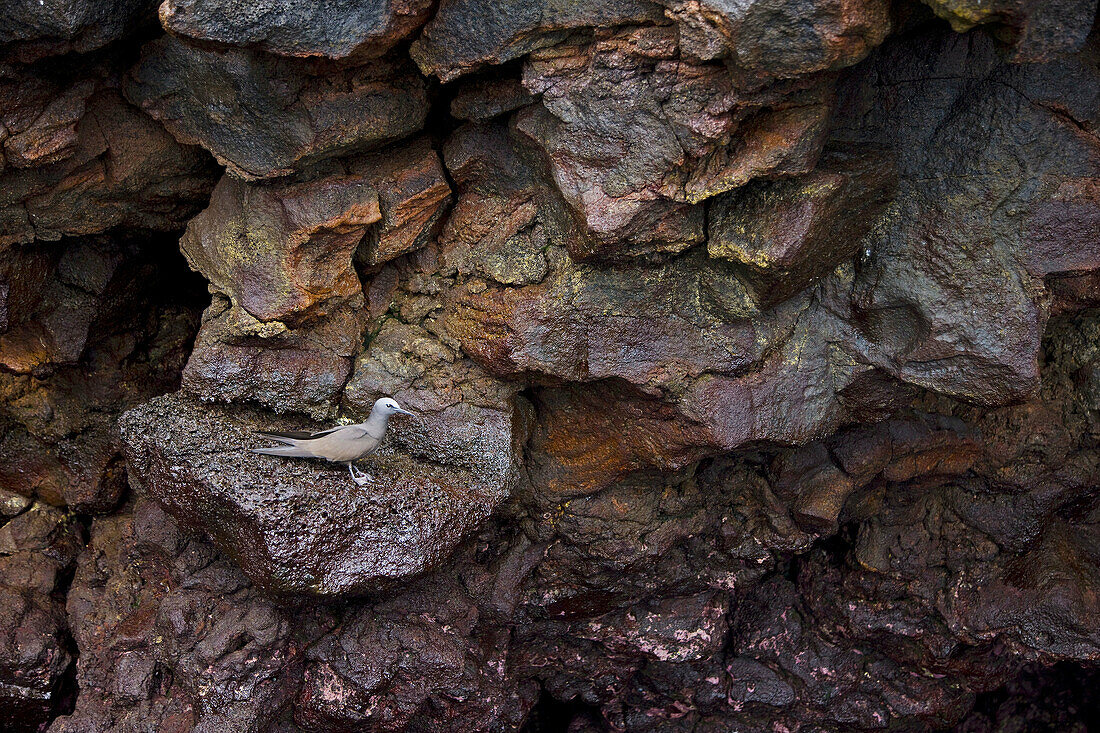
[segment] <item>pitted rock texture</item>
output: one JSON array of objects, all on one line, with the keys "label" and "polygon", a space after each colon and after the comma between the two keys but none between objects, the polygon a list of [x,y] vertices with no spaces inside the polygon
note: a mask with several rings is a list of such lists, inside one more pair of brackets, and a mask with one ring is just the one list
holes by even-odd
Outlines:
[{"label": "pitted rock texture", "polygon": [[[262,413],[207,407],[180,395],[161,397],[125,414],[120,422],[131,481],[156,498],[181,519],[210,534],[218,546],[233,557],[255,583],[273,592],[342,595],[376,590],[390,581],[416,574],[438,563],[507,496],[518,478],[508,415],[470,408],[462,416],[485,445],[467,447],[459,441],[452,452],[480,451],[461,464],[438,447],[451,438],[443,426],[425,425],[403,441],[401,425],[394,425],[390,445],[371,458],[372,486],[350,488],[345,466],[253,455],[247,448],[266,444],[251,432],[257,429],[289,429],[288,424],[265,424]],[[498,454],[484,456],[490,445]]]},{"label": "pitted rock texture", "polygon": [[[0,8],[0,728],[23,733],[348,733],[355,731],[642,733],[1091,730],[1100,631],[1100,42],[1096,0],[332,0],[13,1]],[[416,413],[394,418],[382,450],[362,463],[376,480],[357,488],[342,465],[253,454],[258,430],[307,430],[363,420],[383,395]]]}]

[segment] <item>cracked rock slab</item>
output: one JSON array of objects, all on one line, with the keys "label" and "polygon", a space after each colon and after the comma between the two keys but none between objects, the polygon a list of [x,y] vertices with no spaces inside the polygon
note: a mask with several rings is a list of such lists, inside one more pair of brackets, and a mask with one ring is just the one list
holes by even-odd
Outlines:
[{"label": "cracked rock slab", "polygon": [[148,44],[127,88],[127,95],[161,123],[179,140],[206,148],[234,175],[247,181],[285,175],[319,160],[373,148],[407,136],[422,127],[428,108],[424,83],[409,63],[377,61],[350,69],[301,59],[282,58],[242,49],[208,50],[195,48],[172,38],[162,38]]},{"label": "cracked rock slab", "polygon": [[207,533],[220,549],[232,557],[255,583],[270,592],[332,596],[360,594],[378,590],[387,583],[421,573],[439,563],[509,495],[519,475],[510,436],[499,430],[497,448],[503,458],[477,468],[434,462],[406,447],[402,437],[406,432],[418,436],[433,429],[411,417],[404,426],[395,422],[381,451],[363,464],[376,477],[373,485],[355,487],[343,466],[302,459],[290,460],[252,454],[247,449],[264,444],[251,431],[310,427],[272,419],[270,414],[250,409],[203,406],[178,393],[154,399],[124,414],[119,421],[132,483],[182,521]]},{"label": "cracked rock slab", "polygon": [[164,0],[159,11],[162,25],[171,33],[204,41],[212,41],[235,46],[246,46],[281,55],[299,57],[308,56],[369,58],[381,55],[424,23],[435,3],[431,0],[338,0],[319,3],[299,3],[276,0],[243,3],[238,0]]}]

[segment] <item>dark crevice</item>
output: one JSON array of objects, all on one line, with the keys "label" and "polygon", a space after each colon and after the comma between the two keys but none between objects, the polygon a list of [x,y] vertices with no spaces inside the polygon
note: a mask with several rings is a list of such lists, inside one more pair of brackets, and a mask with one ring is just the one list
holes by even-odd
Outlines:
[{"label": "dark crevice", "polygon": [[575,699],[567,701],[559,700],[543,687],[536,704],[529,714],[520,733],[568,733],[571,723],[578,718],[583,718],[593,722],[600,719],[599,712],[597,708]]}]

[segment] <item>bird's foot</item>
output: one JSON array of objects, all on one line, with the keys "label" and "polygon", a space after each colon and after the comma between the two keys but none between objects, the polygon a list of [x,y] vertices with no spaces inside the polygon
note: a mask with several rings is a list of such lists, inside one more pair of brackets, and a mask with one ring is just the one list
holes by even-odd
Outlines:
[{"label": "bird's foot", "polygon": [[360,473],[357,475],[353,475],[352,478],[357,485],[361,487],[371,484],[374,480],[370,474],[366,473]]}]

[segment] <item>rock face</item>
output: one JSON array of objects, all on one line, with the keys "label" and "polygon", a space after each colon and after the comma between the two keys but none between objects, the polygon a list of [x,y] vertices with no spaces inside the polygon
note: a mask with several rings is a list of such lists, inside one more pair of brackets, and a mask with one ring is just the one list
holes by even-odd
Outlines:
[{"label": "rock face", "polygon": [[202,145],[236,177],[251,180],[286,175],[313,161],[372,148],[408,135],[421,128],[428,110],[423,80],[410,71],[408,63],[377,61],[354,68],[277,57],[240,49],[200,49],[166,37],[147,45],[127,87],[127,96],[158,120],[182,143]]},{"label": "rock face", "polygon": [[0,74],[0,98],[6,107],[0,129],[0,245],[103,233],[115,227],[165,231],[178,229],[201,206],[216,177],[209,157],[195,147],[177,144],[165,130],[125,101],[119,93],[117,79],[99,77],[111,71],[93,68],[86,78],[70,81],[37,78],[29,73]]},{"label": "rock face", "polygon": [[433,5],[432,0],[347,0],[317,5],[287,3],[276,0],[244,6],[231,0],[165,0],[159,10],[161,23],[170,33],[194,39],[255,48],[286,56],[322,56],[336,59],[352,56],[370,57],[382,55],[396,43],[409,35],[427,20]]},{"label": "rock face", "polygon": [[[314,733],[441,731],[615,733],[1089,730],[1100,640],[1100,53],[1095,0],[924,0],[441,0],[13,2],[0,7],[0,730],[18,733]],[[258,455],[256,430],[307,430],[362,421],[383,395],[416,414],[395,417],[380,452],[362,462],[375,481],[358,488],[342,465]]]},{"label": "rock face", "polygon": [[21,61],[35,60],[42,57],[74,51],[84,53],[97,49],[132,32],[141,21],[152,14],[156,2],[151,0],[15,0],[0,8],[0,48]]},{"label": "rock face", "polygon": [[0,639],[0,721],[8,731],[33,731],[59,713],[71,691],[64,688],[63,678],[73,661],[72,650],[66,639],[67,629],[63,606],[55,592],[62,590],[62,575],[70,572],[82,544],[80,527],[72,516],[51,507],[30,501],[0,489],[0,617],[3,621],[4,634]]}]

